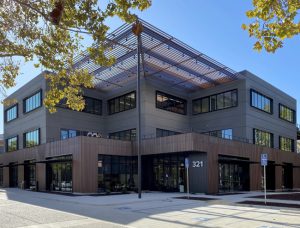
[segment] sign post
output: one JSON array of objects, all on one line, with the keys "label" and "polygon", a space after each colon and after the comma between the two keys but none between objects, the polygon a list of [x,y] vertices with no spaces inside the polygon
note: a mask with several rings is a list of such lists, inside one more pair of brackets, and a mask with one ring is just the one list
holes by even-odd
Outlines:
[{"label": "sign post", "polygon": [[264,153],[266,154],[261,154],[261,166],[265,167],[264,168],[264,193],[265,205],[267,204],[266,191],[266,167],[268,163],[268,154]]},{"label": "sign post", "polygon": [[189,159],[187,158],[185,158],[185,166],[187,173],[187,198],[189,199],[190,198],[189,193]]}]

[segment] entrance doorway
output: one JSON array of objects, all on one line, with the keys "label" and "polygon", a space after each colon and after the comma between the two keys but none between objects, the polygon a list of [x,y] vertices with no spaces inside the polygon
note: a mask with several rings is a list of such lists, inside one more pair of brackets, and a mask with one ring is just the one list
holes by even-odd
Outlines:
[{"label": "entrance doorway", "polygon": [[285,163],[282,168],[282,181],[283,189],[293,189],[293,165],[290,163]]},{"label": "entrance doorway", "polygon": [[18,187],[18,164],[16,163],[10,163],[9,166],[9,187]]},{"label": "entrance doorway", "polygon": [[250,183],[249,172],[249,164],[247,160],[245,160],[238,158],[234,158],[230,157],[220,156],[219,159],[219,192],[224,192],[245,191],[249,191],[250,186],[249,181]]},{"label": "entrance doorway", "polygon": [[61,157],[51,158],[47,160],[46,167],[46,189],[50,191],[54,191],[71,192],[73,191],[72,186],[72,156],[63,156]]},{"label": "entrance doorway", "polygon": [[[275,162],[273,161],[268,161],[268,165],[266,167],[266,186],[267,190],[271,190],[271,191],[275,190]],[[262,178],[263,176],[263,166],[262,168]]]},{"label": "entrance doorway", "polygon": [[36,190],[36,166],[34,162],[36,161],[32,160],[30,161],[25,161],[24,164],[24,177],[25,185],[24,187],[25,189]]},{"label": "entrance doorway", "polygon": [[174,192],[183,191],[185,190],[186,182],[186,178],[184,162],[186,155],[182,153],[172,154],[163,154],[143,156],[142,158],[143,166],[143,182],[142,184],[144,189],[156,191]]}]

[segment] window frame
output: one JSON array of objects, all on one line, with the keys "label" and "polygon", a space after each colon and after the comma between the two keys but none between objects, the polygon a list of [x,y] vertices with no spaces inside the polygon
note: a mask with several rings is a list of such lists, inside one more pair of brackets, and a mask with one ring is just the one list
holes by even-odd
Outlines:
[{"label": "window frame", "polygon": [[[137,103],[136,91],[133,91],[126,93],[116,97],[112,98],[108,100],[107,101],[107,111],[108,115],[112,115],[123,112],[131,110],[136,108],[137,106],[136,101]],[[127,95],[131,95],[129,94],[134,94],[134,104],[133,106],[131,102],[130,104],[130,108],[128,109],[126,109],[126,101],[129,101],[127,100],[126,99]],[[123,102],[124,102],[123,106],[123,110],[121,112],[120,109],[120,98],[123,98]],[[112,101],[114,104],[114,109],[115,111],[117,106],[118,107],[118,111],[116,111],[112,112],[110,104],[111,104]],[[117,101],[119,102],[116,102]]]},{"label": "window frame", "polygon": [[[274,102],[272,98],[261,93],[256,90],[251,88],[250,91],[250,106],[258,110],[266,113],[272,115],[274,114]],[[261,95],[260,96],[270,100],[270,112],[263,110],[265,109],[260,109],[260,108],[253,105],[252,102],[253,95],[252,92],[256,93],[257,95]]]},{"label": "window frame", "polygon": [[[20,136],[16,135],[5,139],[5,152],[11,152],[19,150],[19,137]],[[14,150],[8,150],[8,140],[12,139],[15,138],[16,138],[16,149]]]},{"label": "window frame", "polygon": [[[217,93],[202,97],[198,98],[192,100],[192,115],[196,115],[208,113],[218,111],[224,110],[232,108],[238,107],[239,103],[239,99],[238,90],[237,88],[235,89],[231,89],[223,92]],[[223,107],[225,103],[224,98],[224,94],[225,94],[229,92],[233,93],[231,92],[236,91],[236,101],[235,105],[227,107],[224,107],[220,109],[218,107],[218,95],[219,95],[223,94]],[[202,112],[194,113],[194,105],[193,107],[194,102],[201,102],[201,111],[202,109],[202,100],[205,100],[203,99],[208,99],[208,111],[204,112]],[[214,102],[215,100],[214,106],[212,106],[212,97],[214,97]],[[214,110],[212,110],[212,107],[214,107]]]},{"label": "window frame", "polygon": [[[26,114],[31,112],[43,106],[43,96],[42,89],[39,89],[39,90],[24,98],[23,99],[23,114]],[[39,92],[40,94],[40,106],[34,108],[26,112],[26,100],[27,100],[34,96],[38,94]]]},{"label": "window frame", "polygon": [[[287,137],[281,136],[279,136],[279,149],[283,151],[290,152],[295,152],[295,140]],[[285,150],[281,148],[282,144],[281,143],[281,139],[286,139],[291,140],[291,150]]]},{"label": "window frame", "polygon": [[[35,128],[37,129],[30,130],[26,132],[23,133],[23,148],[24,148],[29,148],[41,145],[41,132],[40,128]],[[35,132],[33,131],[38,131],[38,143],[37,145],[29,146],[27,147],[26,144],[26,134],[31,132]]]},{"label": "window frame", "polygon": [[[256,129],[258,128],[253,128],[253,144],[255,145],[262,146],[270,148],[274,148],[274,134],[270,132],[264,130]],[[266,133],[270,134],[271,143],[270,147],[266,145],[257,144],[256,141],[255,132],[256,130],[262,132],[262,133]]]},{"label": "window frame", "polygon": [[[187,115],[187,106],[188,102],[187,100],[170,94],[157,90],[156,89],[155,98],[155,107],[158,109],[170,112],[177,114],[183,115]],[[175,112],[176,111],[169,110],[159,107],[157,97],[159,96],[157,95],[165,96],[171,99],[174,99],[178,101],[183,103],[184,107],[183,113]]]},{"label": "window frame", "polygon": [[[280,119],[290,123],[295,124],[296,122],[296,111],[294,109],[287,107],[289,106],[284,105],[281,103],[279,103],[278,106],[278,116]],[[280,110],[281,106],[284,108],[288,109],[288,110],[292,111],[293,115],[293,121],[290,121],[281,117],[281,113]]]},{"label": "window frame", "polygon": [[[4,115],[4,119],[5,123],[8,123],[13,121],[17,119],[18,119],[19,115],[19,107],[18,103],[17,103],[13,105],[6,109],[5,108]],[[7,112],[12,109],[15,108],[16,106],[16,116],[15,118],[8,121],[7,118]]]}]

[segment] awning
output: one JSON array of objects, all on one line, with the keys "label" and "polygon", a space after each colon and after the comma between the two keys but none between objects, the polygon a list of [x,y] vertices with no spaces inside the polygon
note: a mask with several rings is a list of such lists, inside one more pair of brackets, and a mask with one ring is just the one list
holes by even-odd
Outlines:
[{"label": "awning", "polygon": [[[172,87],[179,87],[191,92],[196,90],[210,88],[239,78],[243,78],[243,76],[226,66],[200,52],[143,20],[139,19],[143,26],[143,31],[141,35],[142,63],[142,70],[148,79],[154,79],[168,83]],[[112,48],[105,54],[109,57],[113,55],[116,59],[115,65],[109,67],[96,65],[91,61],[87,51],[82,55],[78,56],[75,60],[74,68],[87,69],[91,74],[95,75],[95,87],[101,90],[106,91],[122,87],[126,84],[132,82],[136,79],[137,65],[137,38],[132,32],[132,24],[125,24],[107,36],[107,40],[106,44]]]}]

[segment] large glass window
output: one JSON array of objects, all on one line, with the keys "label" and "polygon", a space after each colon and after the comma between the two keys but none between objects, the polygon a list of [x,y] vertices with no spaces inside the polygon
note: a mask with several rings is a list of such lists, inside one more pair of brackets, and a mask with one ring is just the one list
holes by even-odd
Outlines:
[{"label": "large glass window", "polygon": [[162,109],[168,111],[180,114],[186,115],[187,101],[183,99],[167,94],[159,91],[157,91],[156,94],[156,108]]},{"label": "large glass window", "polygon": [[175,135],[182,134],[179,132],[173,131],[162,129],[157,128],[156,131],[156,137],[163,137]]},{"label": "large glass window", "polygon": [[134,109],[136,106],[136,95],[135,91],[134,91],[127,94],[111,99],[108,102],[108,111],[109,115],[116,113],[122,112],[127,110]]},{"label": "large glass window", "polygon": [[130,130],[126,130],[112,133],[109,134],[109,138],[112,139],[123,140],[134,141],[136,138],[136,129],[128,129]]},{"label": "large glass window", "polygon": [[13,120],[17,118],[18,116],[18,104],[15,104],[15,105],[11,107],[5,111],[5,121],[8,122]]},{"label": "large glass window", "polygon": [[289,151],[293,152],[294,150],[294,140],[292,139],[280,136],[279,137],[279,144],[280,150]]},{"label": "large glass window", "polygon": [[[94,98],[85,96],[83,97],[85,104],[85,105],[82,111],[81,112],[89,113],[98,115],[102,115],[102,100],[101,100]],[[69,108],[66,104],[66,99],[63,99],[59,102],[58,107],[63,108],[69,109]]]},{"label": "large glass window", "polygon": [[73,191],[72,178],[72,155],[68,155],[64,156],[48,158],[47,157],[46,172],[46,186],[47,190],[54,191],[71,192]]},{"label": "large glass window", "polygon": [[252,89],[250,90],[251,100],[251,106],[258,109],[266,112],[272,114],[273,112],[273,100],[270,98]]},{"label": "large glass window", "polygon": [[232,129],[225,129],[221,130],[217,130],[208,132],[208,134],[212,136],[221,138],[228,139],[232,140],[233,136]]},{"label": "large glass window", "polygon": [[6,139],[6,151],[9,152],[18,150],[18,136],[17,136],[10,138]]},{"label": "large glass window", "polygon": [[24,147],[26,148],[35,146],[40,144],[40,129],[36,129],[36,130],[24,133]]},{"label": "large glass window", "polygon": [[272,148],[274,144],[273,141],[273,134],[268,132],[256,129],[253,129],[254,140],[254,144],[260,145],[263,146],[270,147]]},{"label": "large glass window", "polygon": [[85,106],[83,110],[82,111],[84,112],[93,114],[102,115],[102,101],[94,98],[88,97],[84,97],[85,102]]},{"label": "large glass window", "polygon": [[39,91],[33,95],[29,97],[24,99],[23,102],[23,112],[26,113],[38,108],[42,106],[42,92],[41,90]]},{"label": "large glass window", "polygon": [[224,109],[232,107],[236,107],[238,103],[237,98],[237,89],[236,89],[234,90],[233,90],[217,94],[211,95],[210,96],[197,99],[192,101],[193,113],[194,115],[197,114],[210,112]]},{"label": "large glass window", "polygon": [[288,107],[281,104],[279,104],[279,118],[280,118],[289,122],[294,123],[295,123],[295,111],[292,109],[288,108]]},{"label": "large glass window", "polygon": [[124,192],[128,190],[136,190],[137,178],[137,157],[125,156],[100,155],[99,155],[98,156],[98,192]]}]

